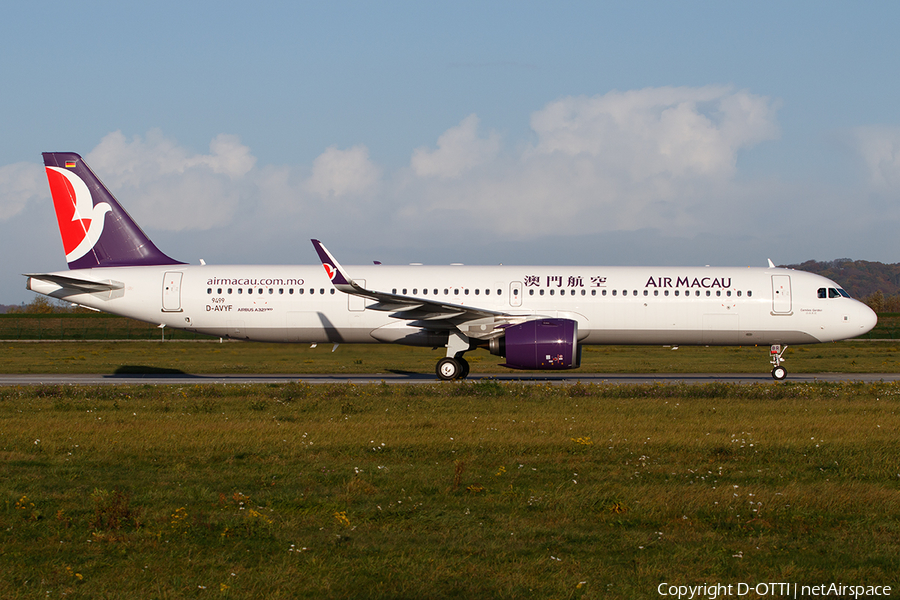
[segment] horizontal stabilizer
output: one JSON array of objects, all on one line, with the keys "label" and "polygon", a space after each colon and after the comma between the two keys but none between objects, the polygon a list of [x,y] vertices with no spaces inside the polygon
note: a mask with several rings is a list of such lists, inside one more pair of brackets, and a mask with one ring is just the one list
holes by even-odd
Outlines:
[{"label": "horizontal stabilizer", "polygon": [[49,274],[24,274],[28,278],[26,288],[37,292],[35,282],[41,282],[54,284],[62,288],[86,293],[110,292],[116,290],[124,289],[124,283],[112,280],[96,281],[73,277],[56,273]]}]

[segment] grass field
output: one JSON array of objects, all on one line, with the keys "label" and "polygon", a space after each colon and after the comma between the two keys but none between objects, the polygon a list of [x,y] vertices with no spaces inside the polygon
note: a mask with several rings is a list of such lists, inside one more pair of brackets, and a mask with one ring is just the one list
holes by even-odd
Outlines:
[{"label": "grass field", "polygon": [[[328,373],[408,373],[433,374],[437,360],[445,355],[446,351],[387,345],[341,345],[334,353],[330,344],[320,344],[317,348],[296,344],[265,344],[234,342],[184,342],[0,342],[0,373],[104,373],[179,372],[200,374],[217,373],[311,374]],[[597,373],[768,373],[768,347],[679,347],[598,346],[584,348],[580,372]],[[847,372],[851,373],[900,372],[900,343],[852,341],[789,348],[785,354],[788,373]],[[466,354],[472,373],[516,373],[499,366],[504,360],[481,349]]]},{"label": "grass field", "polygon": [[658,585],[776,581],[898,586],[900,567],[900,386],[893,384],[823,384],[587,386],[520,385],[485,382],[410,386],[369,385],[32,387],[0,389],[0,528],[0,598],[655,598]]}]

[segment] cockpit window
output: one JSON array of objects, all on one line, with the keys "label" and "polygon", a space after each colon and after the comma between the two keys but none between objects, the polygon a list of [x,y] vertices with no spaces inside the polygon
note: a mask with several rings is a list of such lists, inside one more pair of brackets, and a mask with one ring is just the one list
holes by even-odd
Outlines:
[{"label": "cockpit window", "polygon": [[850,295],[844,290],[840,288],[819,288],[817,291],[818,298],[850,298]]}]

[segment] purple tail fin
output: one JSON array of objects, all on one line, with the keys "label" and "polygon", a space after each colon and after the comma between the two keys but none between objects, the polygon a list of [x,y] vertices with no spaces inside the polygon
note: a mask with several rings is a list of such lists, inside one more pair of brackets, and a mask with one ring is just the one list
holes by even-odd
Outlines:
[{"label": "purple tail fin", "polygon": [[119,266],[136,266],[182,264],[164,254],[155,246],[102,183],[77,153],[42,153],[68,265],[70,269]]}]

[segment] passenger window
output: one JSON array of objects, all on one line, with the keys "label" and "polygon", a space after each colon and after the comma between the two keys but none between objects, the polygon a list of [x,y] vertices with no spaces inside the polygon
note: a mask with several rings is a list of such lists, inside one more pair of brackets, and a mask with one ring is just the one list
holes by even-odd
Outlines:
[{"label": "passenger window", "polygon": [[737,291],[737,296],[740,297],[742,296],[742,292],[741,291]]},{"label": "passenger window", "polygon": [[207,292],[208,294],[212,294],[212,288],[208,288]]},{"label": "passenger window", "polygon": [[680,294],[680,291],[679,290],[676,290],[675,289],[674,294],[677,298]]},{"label": "passenger window", "polygon": [[747,298],[752,297],[752,291],[747,291]]},{"label": "passenger window", "polygon": [[633,293],[634,296],[638,296],[638,291],[636,290],[634,290]]},{"label": "passenger window", "polygon": [[480,295],[480,290],[476,288],[474,291],[475,293],[475,295]]},{"label": "passenger window", "polygon": [[252,288],[248,288],[248,294],[252,294],[253,293],[253,289]]},{"label": "passenger window", "polygon": [[555,290],[551,289],[550,292],[550,294],[551,296],[555,294]]},{"label": "passenger window", "polygon": [[[325,292],[324,288],[321,288],[319,293],[323,295],[325,294]],[[333,291],[333,288],[332,289]]]},{"label": "passenger window", "polygon": [[289,288],[289,294],[293,296],[294,290],[293,288]]},{"label": "passenger window", "polygon": [[271,296],[274,292],[274,289],[273,288],[270,288],[269,287],[268,292]]},{"label": "passenger window", "polygon": [[645,297],[649,295],[649,291],[645,289],[643,292],[643,294]]},{"label": "passenger window", "polygon": [[402,289],[402,294],[405,295],[407,294],[407,289],[405,288]]},{"label": "passenger window", "polygon": [[539,292],[539,293],[542,297],[544,295],[544,291],[542,288]]},{"label": "passenger window", "polygon": [[654,296],[658,296],[659,294],[659,290],[654,290]]},{"label": "passenger window", "polygon": [[591,294],[592,296],[596,296],[596,290],[592,290]]},{"label": "passenger window", "polygon": [[586,290],[582,289],[581,291],[581,295],[584,296],[586,295]]},{"label": "passenger window", "polygon": [[232,294],[232,288],[228,288],[227,291],[227,292],[229,295]]},{"label": "passenger window", "polygon": [[617,295],[617,290],[612,290],[612,295],[615,296]]},{"label": "passenger window", "polygon": [[333,295],[336,293],[336,290],[333,288],[330,289],[330,294]]},{"label": "passenger window", "polygon": [[721,297],[721,290],[717,290],[716,292],[716,296],[719,297]]},{"label": "passenger window", "polygon": [[534,295],[534,289],[530,289],[529,291],[529,295]]},{"label": "passenger window", "polygon": [[238,294],[242,294],[242,288],[238,288],[237,291]]},{"label": "passenger window", "polygon": [[730,290],[726,291],[726,297],[731,297],[731,291]]},{"label": "passenger window", "polygon": [[298,290],[298,294],[303,295],[305,292],[306,291],[302,288],[299,288]]}]

